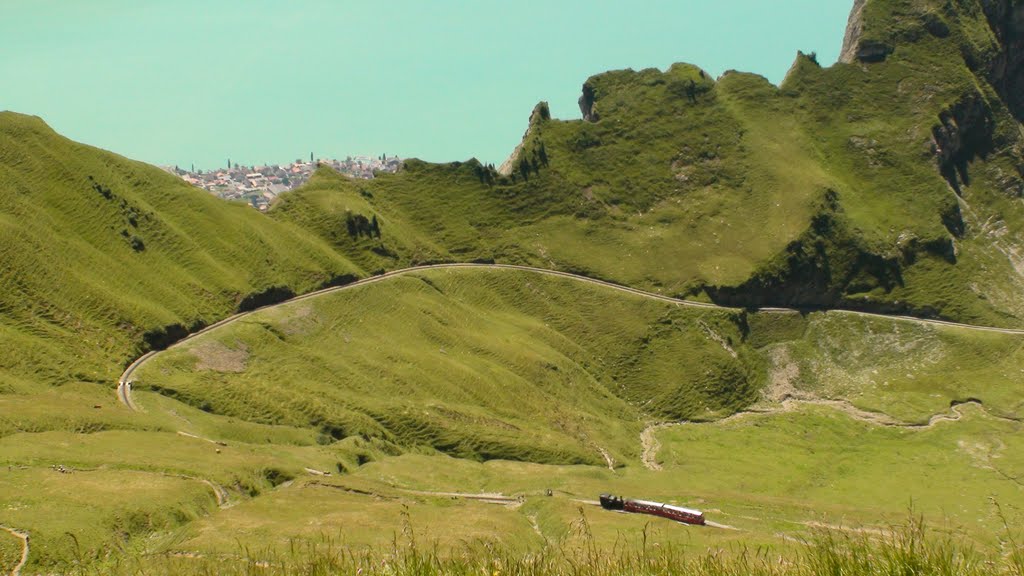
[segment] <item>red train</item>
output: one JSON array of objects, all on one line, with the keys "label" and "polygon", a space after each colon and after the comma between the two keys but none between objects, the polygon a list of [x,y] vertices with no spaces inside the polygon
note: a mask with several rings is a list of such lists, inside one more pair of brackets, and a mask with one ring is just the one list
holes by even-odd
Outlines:
[{"label": "red train", "polygon": [[600,497],[600,504],[604,509],[646,514],[662,517],[689,524],[700,525],[705,525],[705,515],[700,511],[652,501],[625,499],[621,497],[602,493]]}]

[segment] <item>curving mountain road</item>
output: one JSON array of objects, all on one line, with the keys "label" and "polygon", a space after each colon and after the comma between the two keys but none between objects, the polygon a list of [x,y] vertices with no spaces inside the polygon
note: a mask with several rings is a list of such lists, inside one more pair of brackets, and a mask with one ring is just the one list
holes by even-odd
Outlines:
[{"label": "curving mountain road", "polygon": [[[359,287],[396,277],[423,271],[468,268],[516,270],[571,279],[677,305],[702,308],[733,310],[737,308],[671,297],[626,286],[567,272],[521,265],[473,263],[450,263],[418,266],[391,271],[344,285],[327,288],[301,295],[279,303],[230,316],[189,335],[167,348],[173,348],[210,331],[238,320],[256,311],[316,297],[326,294]],[[974,325],[938,320],[837,309],[830,309],[828,312],[901,321],[919,324],[956,327],[973,330],[1020,335],[1024,335],[1024,329],[1013,329]],[[117,391],[118,399],[131,410],[138,410],[131,397],[131,386],[134,372],[160,351],[150,351],[134,361],[125,369],[118,381]],[[800,312],[796,308],[759,308],[763,312]]]}]

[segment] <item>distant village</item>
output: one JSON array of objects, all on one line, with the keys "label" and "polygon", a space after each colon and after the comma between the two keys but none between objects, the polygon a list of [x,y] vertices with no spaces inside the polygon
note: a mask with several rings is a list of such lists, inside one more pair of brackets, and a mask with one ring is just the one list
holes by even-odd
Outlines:
[{"label": "distant village", "polygon": [[243,200],[260,211],[266,211],[275,197],[283,192],[299,187],[306,182],[319,166],[329,167],[340,173],[356,178],[371,179],[378,172],[396,172],[401,164],[400,158],[383,155],[379,157],[357,156],[343,160],[325,159],[314,159],[312,153],[308,162],[298,159],[292,163],[284,165],[244,166],[228,161],[228,167],[211,170],[186,170],[176,166],[163,168],[189,183],[222,198],[230,200]]}]

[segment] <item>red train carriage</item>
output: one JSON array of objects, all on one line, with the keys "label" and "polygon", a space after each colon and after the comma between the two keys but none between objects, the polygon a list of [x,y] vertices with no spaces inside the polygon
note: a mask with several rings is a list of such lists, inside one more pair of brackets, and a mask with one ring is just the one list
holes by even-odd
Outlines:
[{"label": "red train carriage", "polygon": [[640,500],[624,499],[620,497],[602,493],[600,497],[600,503],[603,508],[610,510],[614,510],[658,516],[685,523],[697,525],[705,525],[705,515],[700,511],[658,502]]}]

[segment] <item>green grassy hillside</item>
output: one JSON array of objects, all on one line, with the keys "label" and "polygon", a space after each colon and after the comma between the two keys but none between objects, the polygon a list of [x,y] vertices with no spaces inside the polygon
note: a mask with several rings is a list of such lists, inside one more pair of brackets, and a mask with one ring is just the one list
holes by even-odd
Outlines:
[{"label": "green grassy hillside", "polygon": [[1021,298],[1022,141],[1020,125],[1010,109],[1015,97],[1004,88],[1021,70],[997,65],[1015,59],[1013,14],[996,14],[1005,1],[985,4],[873,0],[864,11],[861,43],[882,35],[893,48],[882,61],[856,61],[820,68],[812,56],[800,54],[780,88],[757,76],[731,72],[714,81],[697,67],[678,64],[667,70],[615,71],[589,78],[583,88],[587,120],[552,120],[544,102],[533,111],[525,138],[501,174],[474,161],[436,166],[408,160],[402,172],[357,185],[324,174],[306,189],[284,196],[274,215],[309,225],[340,247],[351,244],[337,224],[348,213],[377,215],[384,224],[376,265],[443,260],[492,259],[561,268],[673,294],[699,296],[736,305],[788,305],[890,310],[989,324],[1020,325],[1024,304]]},{"label": "green grassy hillside", "polygon": [[0,236],[0,344],[6,352],[0,360],[3,388],[9,392],[25,392],[70,380],[110,383],[125,363],[143,349],[164,344],[169,338],[218,319],[237,309],[245,298],[277,285],[299,292],[319,287],[340,276],[363,273],[358,267],[315,237],[295,227],[270,220],[244,206],[224,203],[153,167],[70,141],[56,134],[38,118],[0,112]]},{"label": "green grassy hillside", "polygon": [[[268,215],[212,198],[160,170],[62,138],[36,118],[0,112],[0,525],[32,534],[28,572],[219,572],[218,568],[298,570],[295,556],[332,563],[320,553],[295,553],[317,543],[369,552],[375,570],[386,571],[416,533],[447,560],[474,546],[499,559],[577,550],[728,550],[702,558],[746,558],[742,548],[787,552],[819,528],[870,538],[835,551],[839,556],[876,548],[911,502],[949,538],[956,558],[970,558],[970,546],[1010,572],[1021,552],[1000,527],[1020,522],[1022,336],[825,310],[837,307],[936,316],[990,326],[1022,326],[1024,146],[1019,95],[1024,4],[1015,0],[868,0],[854,22],[843,62],[825,69],[801,53],[781,86],[735,71],[713,80],[695,66],[598,74],[583,85],[583,120],[553,120],[543,102],[534,109],[523,141],[501,170],[472,161],[437,165],[410,159],[399,173],[359,182],[322,170],[303,189],[283,195]],[[473,269],[419,271],[260,311],[155,356],[137,375],[134,412],[116,402],[115,380],[127,361],[237,311],[384,270],[440,261],[500,261],[576,272],[648,290],[740,306],[726,309],[687,307],[572,279],[509,270]],[[591,501],[607,491],[700,507],[720,526],[698,530],[600,510]],[[0,569],[13,568],[23,547],[17,532],[0,532]],[[603,555],[575,573],[614,573]],[[803,313],[744,310],[770,304],[800,306]],[[290,553],[291,564],[256,563]]]},{"label": "green grassy hillside", "polygon": [[[167,408],[166,394],[215,414],[306,432],[317,444],[299,448],[279,468],[294,480],[252,498],[234,494],[238,505],[197,520],[150,550],[204,557],[286,558],[317,543],[388,555],[395,534],[404,539],[410,526],[421,545],[445,557],[485,543],[520,554],[550,546],[570,549],[583,521],[599,550],[629,549],[646,534],[650,545],[672,546],[691,556],[709,548],[767,547],[790,554],[792,542],[824,528],[855,534],[883,534],[906,516],[908,502],[961,547],[997,555],[1003,530],[997,502],[1016,523],[1022,504],[1018,480],[1024,468],[1014,437],[1020,431],[1018,358],[1024,337],[841,313],[743,313],[678,307],[568,280],[502,269],[422,272],[260,312],[163,354],[141,372],[136,400],[152,414]],[[698,507],[727,529],[690,529],[602,511],[591,504],[597,494],[608,491]],[[714,382],[737,382],[736,369],[758,375],[752,395]],[[328,431],[355,421],[364,428],[336,441]],[[709,407],[720,415],[749,404],[749,413],[704,422]],[[302,452],[309,468],[333,472],[327,477],[297,468]],[[218,457],[250,447],[235,440]],[[611,471],[598,453],[602,448],[615,460]]]},{"label": "green grassy hillside", "polygon": [[600,465],[637,458],[636,437],[647,419],[708,418],[733,412],[755,400],[764,380],[763,362],[742,345],[742,316],[736,311],[684,308],[570,280],[511,270],[428,271],[263,311],[164,353],[137,373],[135,390],[154,390],[210,412],[257,423],[315,428],[325,443],[351,437],[383,440],[401,449],[433,449],[464,458]]},{"label": "green grassy hillside", "polygon": [[[0,440],[0,463],[9,466],[1,501],[5,523],[33,533],[35,567],[60,566],[80,555],[102,567],[125,558],[229,558],[283,554],[326,539],[357,550],[385,548],[409,521],[422,541],[448,555],[468,543],[489,542],[521,552],[571,540],[584,517],[601,549],[641,538],[648,520],[599,511],[588,503],[603,491],[653,498],[704,508],[711,520],[737,529],[688,530],[671,524],[649,526],[650,541],[696,553],[710,547],[787,546],[785,538],[807,536],[817,525],[881,530],[904,517],[907,501],[959,541],[992,551],[1000,527],[990,496],[1013,512],[1022,504],[1016,479],[1024,472],[1013,436],[1019,429],[1019,356],[1023,337],[838,313],[750,313],[682,307],[572,280],[516,271],[463,269],[418,272],[261,311],[160,354],[140,371],[133,396],[144,412],[84,405],[86,385],[69,385],[53,391],[46,403],[6,395],[2,411],[20,422]],[[76,430],[46,432],[58,421],[75,424]],[[749,406],[754,413],[713,420]]]}]

